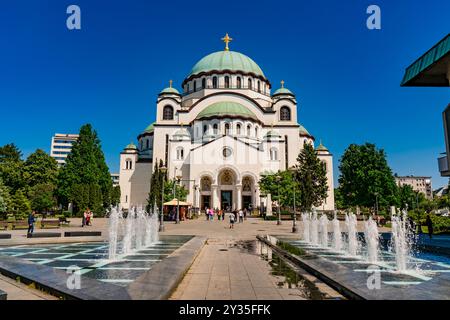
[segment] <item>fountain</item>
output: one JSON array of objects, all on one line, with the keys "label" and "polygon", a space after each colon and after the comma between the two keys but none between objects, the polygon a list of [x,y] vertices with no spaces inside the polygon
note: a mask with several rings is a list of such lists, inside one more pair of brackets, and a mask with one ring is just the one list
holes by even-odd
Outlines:
[{"label": "fountain", "polygon": [[[110,212],[109,218],[109,249],[108,256],[109,260],[117,260],[120,252],[121,255],[129,255],[136,251],[152,245],[159,241],[158,232],[159,223],[158,219],[157,212],[148,214],[142,207],[134,207],[129,209],[127,217],[123,218],[122,212],[118,207],[113,207]],[[119,251],[119,242],[122,245]],[[119,241],[119,236],[121,236],[121,241]]]},{"label": "fountain", "polygon": [[341,251],[342,249],[342,236],[340,228],[340,223],[337,217],[336,212],[332,221],[333,231],[333,240],[332,244],[334,249],[337,251]]},{"label": "fountain", "polygon": [[328,218],[326,214],[322,214],[319,220],[319,224],[320,244],[322,247],[328,247]]},{"label": "fountain", "polygon": [[317,245],[319,244],[318,233],[318,224],[319,222],[317,218],[317,214],[315,210],[314,209],[310,223],[310,241],[313,245]]},{"label": "fountain", "polygon": [[412,253],[412,245],[414,241],[414,231],[409,227],[408,220],[407,211],[403,210],[401,214],[393,214],[391,218],[392,220],[392,229],[391,248],[395,254],[396,266],[397,271],[406,271],[408,268],[408,264],[410,257]]},{"label": "fountain", "polygon": [[364,222],[364,232],[365,240],[367,251],[367,262],[374,263],[378,261],[379,253],[379,235],[377,225],[375,221],[370,216],[369,219]]},{"label": "fountain", "polygon": [[359,246],[357,236],[357,220],[356,216],[352,213],[351,212],[345,215],[345,223],[347,227],[348,234],[347,236],[348,240],[347,241],[348,243],[347,250],[350,255],[355,256],[357,255],[358,248]]},{"label": "fountain", "polygon": [[310,242],[310,223],[311,217],[310,213],[302,213],[303,229],[303,240],[307,242]]}]

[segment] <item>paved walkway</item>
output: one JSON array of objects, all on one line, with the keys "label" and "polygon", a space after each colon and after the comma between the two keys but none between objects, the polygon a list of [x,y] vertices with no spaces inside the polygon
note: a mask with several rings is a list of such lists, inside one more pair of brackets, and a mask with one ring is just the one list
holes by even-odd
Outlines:
[{"label": "paved walkway", "polygon": [[57,300],[57,298],[53,296],[21,283],[18,282],[13,279],[4,276],[0,274],[0,290],[1,290],[7,293],[7,300]]}]

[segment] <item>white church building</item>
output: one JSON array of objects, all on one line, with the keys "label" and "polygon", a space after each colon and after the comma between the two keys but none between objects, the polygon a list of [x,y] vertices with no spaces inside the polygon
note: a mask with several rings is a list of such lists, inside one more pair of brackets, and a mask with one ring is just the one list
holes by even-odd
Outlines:
[{"label": "white church building", "polygon": [[[130,144],[120,153],[120,171],[121,205],[125,209],[135,205],[146,205],[150,187],[150,182],[154,165],[162,160],[167,169],[168,179],[178,179],[190,191],[186,200],[196,208],[240,209],[259,206],[261,201],[258,181],[262,175],[288,169],[297,164],[296,159],[305,142],[314,144],[315,139],[298,121],[296,96],[281,83],[281,87],[273,92],[271,83],[258,65],[249,57],[241,53],[229,50],[228,43],[232,40],[227,34],[223,39],[226,45],[224,50],[212,53],[199,60],[181,83],[182,93],[171,85],[159,93],[156,106],[156,121],[152,123],[137,137],[138,145]],[[328,196],[318,210],[334,210],[333,157],[321,143],[316,149],[319,157],[326,165],[328,182]]]}]

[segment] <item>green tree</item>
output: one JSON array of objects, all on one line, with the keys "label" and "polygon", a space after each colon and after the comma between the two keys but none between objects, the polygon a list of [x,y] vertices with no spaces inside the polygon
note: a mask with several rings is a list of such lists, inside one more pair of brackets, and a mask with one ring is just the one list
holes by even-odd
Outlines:
[{"label": "green tree", "polygon": [[24,181],[28,187],[32,187],[39,184],[52,185],[56,184],[58,170],[57,161],[41,149],[37,149],[35,152],[29,155],[24,164],[23,173],[23,177]]},{"label": "green tree", "polygon": [[74,203],[75,212],[79,212],[85,209],[86,204],[92,206],[92,210],[100,210],[93,213],[102,214],[111,203],[111,197],[112,183],[109,171],[105,161],[100,142],[97,134],[90,124],[81,126],[78,140],[73,145],[71,153],[67,157],[66,163],[59,171],[57,182],[57,192],[58,198],[61,204],[66,205],[70,202]]},{"label": "green tree", "polygon": [[30,212],[31,208],[30,202],[29,201],[25,195],[25,193],[22,189],[18,189],[14,194],[12,197],[11,202],[11,211],[15,216],[17,218],[21,218],[25,216]]},{"label": "green tree", "polygon": [[41,184],[37,184],[30,188],[28,193],[28,197],[31,203],[31,208],[41,213],[46,212],[56,206],[56,200],[54,194],[55,186],[50,183],[43,183]]},{"label": "green tree", "polygon": [[111,195],[111,205],[116,206],[120,203],[121,191],[120,186],[115,186],[112,188]]},{"label": "green tree", "polygon": [[[171,179],[172,180],[165,181],[164,190],[164,201],[167,202],[175,198],[179,199],[181,201],[186,201],[187,196],[189,192],[183,185]],[[175,185],[175,195],[174,192],[174,183]]]},{"label": "green tree", "polygon": [[318,157],[317,153],[312,144],[304,143],[304,146],[297,159],[298,163],[296,167],[296,179],[298,183],[300,192],[299,199],[300,208],[304,211],[308,211],[315,207],[319,206],[327,197],[328,189],[326,173],[326,167]]},{"label": "green tree", "polygon": [[[163,173],[159,169],[165,165],[161,159],[158,163],[158,160],[156,160],[155,163],[151,178],[150,184],[150,188],[148,200],[148,207],[152,209],[155,203],[161,209],[162,204],[161,201],[161,188],[163,176]],[[165,173],[164,180],[165,181],[167,181],[167,173]]]},{"label": "green tree", "polygon": [[0,180],[0,213],[2,214],[7,213],[10,207],[11,201],[11,197],[8,189],[3,183],[1,179]]},{"label": "green tree", "polygon": [[335,205],[336,209],[342,210],[340,209],[346,209],[346,207],[344,203],[344,201],[341,190],[340,188],[335,188],[334,191],[334,197]]},{"label": "green tree", "polygon": [[21,159],[22,155],[21,151],[13,144],[6,144],[0,148],[0,179],[2,179],[4,184],[8,187],[14,192],[20,188],[24,187],[23,174],[23,160]]},{"label": "green tree", "polygon": [[294,191],[296,200],[298,201],[300,193],[299,184],[294,180],[295,174],[291,171],[287,170],[285,171],[280,171],[276,173],[268,173],[262,174],[259,183],[260,188],[264,193],[268,194],[270,193],[273,200],[275,200],[283,206],[293,207],[294,203]]},{"label": "green tree", "polygon": [[397,199],[398,197],[398,202],[397,204],[399,205],[400,209],[405,209],[407,204],[409,209],[413,209],[415,207],[416,195],[416,194],[413,189],[410,185],[403,185],[398,187],[398,194]]},{"label": "green tree", "polygon": [[388,207],[386,206],[397,204],[397,187],[391,170],[387,163],[385,151],[381,149],[377,149],[374,144],[367,143],[362,145],[351,144],[345,151],[340,160],[339,168],[340,172],[339,183],[345,205],[350,206],[358,206],[373,207],[378,199],[378,207]]}]

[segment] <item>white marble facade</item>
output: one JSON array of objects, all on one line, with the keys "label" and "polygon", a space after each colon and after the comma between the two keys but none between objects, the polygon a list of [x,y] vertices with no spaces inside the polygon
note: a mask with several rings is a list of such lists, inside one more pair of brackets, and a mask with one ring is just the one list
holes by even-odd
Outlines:
[{"label": "white marble facade", "polygon": [[[259,207],[261,199],[258,184],[261,174],[290,168],[296,164],[296,159],[305,142],[314,144],[315,138],[298,122],[296,96],[282,84],[279,89],[271,94],[271,84],[257,64],[251,59],[243,54],[225,49],[206,56],[197,63],[181,85],[183,89],[181,93],[171,85],[159,93],[156,106],[156,121],[148,126],[138,137],[138,145],[132,143],[125,148],[120,156],[120,170],[121,206],[126,209],[134,205],[146,204],[150,186],[150,180],[154,164],[162,159],[168,170],[169,179],[180,178],[189,191],[188,200],[194,207],[206,207],[237,209],[247,207]],[[326,164],[329,190],[327,200],[317,209],[334,210],[333,161],[331,153],[321,144],[316,148],[320,157]]]}]

